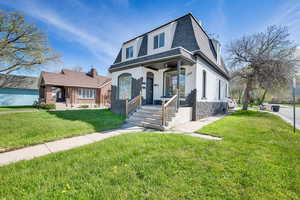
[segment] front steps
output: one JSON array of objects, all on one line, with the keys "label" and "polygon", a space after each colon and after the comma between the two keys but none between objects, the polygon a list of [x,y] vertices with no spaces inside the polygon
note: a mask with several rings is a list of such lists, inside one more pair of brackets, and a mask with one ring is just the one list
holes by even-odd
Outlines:
[{"label": "front steps", "polygon": [[162,126],[162,111],[161,106],[142,106],[142,107],[132,114],[126,121],[137,125],[140,126],[148,128],[152,128],[162,130],[166,129]]},{"label": "front steps", "polygon": [[169,114],[166,118],[166,126],[162,126],[162,107],[160,106],[154,106],[150,105],[152,106],[143,106],[131,115],[126,121],[143,127],[157,129],[161,130],[165,130],[177,124],[183,123],[187,121],[191,121],[192,109],[191,107],[180,107],[177,113],[172,115],[173,114]]}]

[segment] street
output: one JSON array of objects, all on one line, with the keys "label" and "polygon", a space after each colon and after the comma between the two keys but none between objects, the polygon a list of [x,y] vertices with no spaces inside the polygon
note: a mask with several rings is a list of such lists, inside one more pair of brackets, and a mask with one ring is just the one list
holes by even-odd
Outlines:
[{"label": "street", "polygon": [[[280,109],[279,113],[283,116],[287,118],[292,121],[293,121],[293,107],[289,106],[281,106]],[[296,106],[296,121],[297,127],[300,127],[300,109],[299,107],[297,108]]]}]

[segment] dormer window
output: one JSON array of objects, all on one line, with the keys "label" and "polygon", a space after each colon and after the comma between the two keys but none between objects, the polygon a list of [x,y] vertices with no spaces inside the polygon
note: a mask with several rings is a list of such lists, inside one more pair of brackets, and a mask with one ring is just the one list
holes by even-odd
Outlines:
[{"label": "dormer window", "polygon": [[165,43],[165,33],[164,32],[157,35],[154,36],[154,46],[153,44],[154,49],[155,49],[159,48],[164,47]]},{"label": "dormer window", "polygon": [[133,56],[133,46],[126,48],[126,59],[132,58]]}]

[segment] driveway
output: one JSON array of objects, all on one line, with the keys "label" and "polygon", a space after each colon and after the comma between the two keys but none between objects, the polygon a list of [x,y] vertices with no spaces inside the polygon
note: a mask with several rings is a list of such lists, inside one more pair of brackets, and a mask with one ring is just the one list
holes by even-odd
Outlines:
[{"label": "driveway", "polygon": [[[292,121],[293,121],[293,107],[289,106],[281,106],[280,109],[279,114],[280,114],[285,117]],[[300,126],[300,110],[299,106],[298,109],[296,106],[296,123],[298,126],[299,128]]]}]

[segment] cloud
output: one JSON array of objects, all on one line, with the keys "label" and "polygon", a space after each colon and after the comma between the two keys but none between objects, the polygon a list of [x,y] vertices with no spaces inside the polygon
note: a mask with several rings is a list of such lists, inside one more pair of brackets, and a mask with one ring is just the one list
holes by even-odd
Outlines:
[{"label": "cloud", "polygon": [[66,17],[61,16],[56,12],[46,7],[39,4],[35,1],[28,1],[20,2],[12,1],[9,3],[3,3],[6,5],[23,12],[30,16],[31,16],[41,21],[62,31],[68,35],[74,41],[85,47],[92,53],[100,60],[106,63],[110,63],[113,57],[115,57],[116,52],[115,51],[114,45],[106,41],[100,39],[100,37],[92,34],[91,31],[87,31],[74,23],[72,23],[66,19]]},{"label": "cloud", "polygon": [[286,26],[288,27],[289,31],[291,34],[291,38],[299,41],[300,35],[300,2],[298,2],[292,1],[282,5],[278,11],[274,13],[274,14],[271,18],[267,23],[267,25],[273,25],[271,24]]}]

